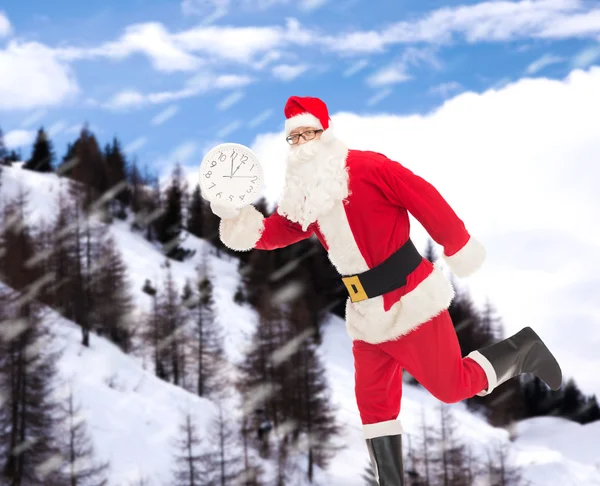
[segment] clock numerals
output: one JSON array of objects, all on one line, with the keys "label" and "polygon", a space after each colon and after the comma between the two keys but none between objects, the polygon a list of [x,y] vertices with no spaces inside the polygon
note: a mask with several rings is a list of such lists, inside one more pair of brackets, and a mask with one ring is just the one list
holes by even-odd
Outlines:
[{"label": "clock numerals", "polygon": [[254,184],[258,178],[258,176],[256,175],[252,178],[251,182]]},{"label": "clock numerals", "polygon": [[253,187],[251,185],[247,190],[247,191],[245,192],[250,193],[253,191]]},{"label": "clock numerals", "polygon": [[239,196],[240,200],[242,200],[243,201],[245,197],[245,193],[244,195]]},{"label": "clock numerals", "polygon": [[222,162],[226,160],[226,155],[224,153],[220,152],[219,158],[219,162],[220,161]]},{"label": "clock numerals", "polygon": [[212,175],[212,171],[208,171],[205,175],[206,178],[210,178]]},{"label": "clock numerals", "polygon": [[221,198],[222,192],[220,192],[216,194],[216,198],[217,197]]},{"label": "clock numerals", "polygon": [[207,189],[211,189],[217,185],[213,182],[212,181],[212,186],[211,186]]},{"label": "clock numerals", "polygon": [[255,164],[254,163],[250,169],[251,172],[253,168],[254,168]]},{"label": "clock numerals", "polygon": [[216,161],[212,161],[210,166],[213,167],[215,167],[217,163]]},{"label": "clock numerals", "polygon": [[233,201],[234,196],[232,195],[229,196],[229,201]]}]

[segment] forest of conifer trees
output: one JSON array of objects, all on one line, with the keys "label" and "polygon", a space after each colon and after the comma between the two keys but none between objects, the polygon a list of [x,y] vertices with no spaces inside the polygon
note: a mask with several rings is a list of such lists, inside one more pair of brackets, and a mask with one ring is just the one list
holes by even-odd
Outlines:
[{"label": "forest of conifer trees", "polygon": [[[246,486],[266,484],[250,449],[275,465],[278,486],[283,486],[299,467],[308,481],[313,481],[315,465],[325,469],[336,451],[334,440],[343,425],[337,422],[319,352],[326,315],[332,312],[344,318],[345,290],[319,242],[311,238],[281,250],[234,253],[222,244],[218,236],[219,221],[200,194],[199,186],[188,188],[181,165],[176,164],[166,187],[162,189],[156,176],[126,158],[116,137],[102,148],[94,135],[86,126],[58,160],[50,139],[42,127],[21,170],[57,173],[64,182],[52,221],[34,228],[28,224],[28,194],[24,193],[0,208],[0,281],[8,287],[0,287],[0,320],[5,330],[0,335],[0,394],[6,398],[0,413],[0,474],[14,486],[45,484],[80,486],[104,483],[109,464],[93,464],[83,470],[70,467],[75,460],[93,456],[83,424],[73,423],[78,400],[70,394],[66,404],[51,400],[57,355],[27,352],[52,335],[41,316],[46,306],[80,326],[82,346],[89,346],[95,335],[106,337],[125,353],[150,357],[156,377],[220,404],[235,388],[246,412],[239,422],[230,419],[222,406],[208,438],[201,435],[189,415],[181,417],[179,440],[173,446],[173,485],[228,485],[241,476]],[[422,440],[406,449],[408,484],[456,486],[468,485],[474,474],[486,474],[494,478],[490,484],[501,486],[518,485],[518,472],[508,467],[506,451],[492,450],[487,464],[473,464],[470,452],[457,440],[450,413],[442,406],[436,429],[424,423]],[[595,397],[586,397],[571,378],[560,392],[552,392],[538,380],[510,380],[489,397],[474,397],[466,402],[470,408],[484,413],[492,425],[508,426],[516,420],[543,415],[561,416],[582,424],[600,419],[600,410]],[[259,320],[249,348],[233,379],[225,354],[221,329],[207,258],[185,248],[186,233],[208,241],[215,255],[228,254],[239,259],[240,284],[234,302],[255,310]],[[152,303],[150,311],[141,317],[135,313],[125,262],[106,228],[116,219],[131,222],[131,229],[160,249],[164,257],[162,281],[146,280],[143,289]],[[503,324],[490,304],[478,310],[469,295],[459,291],[450,309],[463,354],[504,337]],[[197,277],[180,288],[171,276],[170,261],[190,261],[198,256]],[[0,168],[21,159],[19,154],[5,150],[0,131]],[[423,253],[433,262],[436,253],[431,242]],[[270,214],[263,199],[255,204],[264,215]],[[50,468],[48,461],[57,455],[62,459]],[[21,449],[16,446],[31,439],[32,445]],[[364,484],[374,484],[367,476]]]}]

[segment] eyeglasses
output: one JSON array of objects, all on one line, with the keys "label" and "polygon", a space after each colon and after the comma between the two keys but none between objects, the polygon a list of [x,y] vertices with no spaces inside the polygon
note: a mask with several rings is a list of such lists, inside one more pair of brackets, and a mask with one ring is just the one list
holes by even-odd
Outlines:
[{"label": "eyeglasses", "polygon": [[287,140],[288,144],[293,145],[297,144],[299,140],[299,137],[302,137],[306,142],[315,138],[316,134],[323,131],[324,130],[320,129],[318,130],[308,130],[302,133],[298,134],[291,135],[287,137],[286,138],[286,142]]}]

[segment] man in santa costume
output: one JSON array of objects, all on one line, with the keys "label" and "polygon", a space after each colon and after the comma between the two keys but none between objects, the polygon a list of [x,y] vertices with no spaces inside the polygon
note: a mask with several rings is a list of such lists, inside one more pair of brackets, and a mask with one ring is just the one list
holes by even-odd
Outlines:
[{"label": "man in santa costume", "polygon": [[[346,328],[352,339],[355,370],[355,394],[367,446],[376,476],[381,486],[403,485],[400,409],[402,388],[402,369],[406,370],[434,396],[445,403],[454,403],[477,395],[484,396],[509,379],[523,373],[533,373],[554,390],[561,388],[562,376],[558,363],[538,335],[529,327],[502,341],[462,356],[456,333],[448,312],[455,290],[441,269],[442,260],[456,276],[466,277],[478,269],[485,259],[485,248],[468,232],[463,222],[434,187],[400,163],[376,152],[349,149],[333,132],[327,106],[319,98],[291,96],[284,107],[286,139],[290,145],[284,192],[275,213],[266,218],[252,205],[235,210],[212,204],[212,211],[221,217],[220,238],[225,245],[237,251],[268,250],[284,247],[315,235],[321,242],[345,284],[349,294],[346,307]],[[419,255],[410,238],[409,212],[421,223],[435,242],[443,247],[443,258],[433,263]]]}]

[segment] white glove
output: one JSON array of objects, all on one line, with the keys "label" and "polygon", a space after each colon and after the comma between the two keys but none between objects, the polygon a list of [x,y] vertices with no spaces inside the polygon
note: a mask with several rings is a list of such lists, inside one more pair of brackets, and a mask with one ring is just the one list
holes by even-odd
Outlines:
[{"label": "white glove", "polygon": [[233,208],[223,205],[218,204],[220,203],[211,202],[210,207],[213,213],[218,216],[222,219],[233,219],[237,217],[240,213],[240,209]]}]

